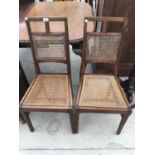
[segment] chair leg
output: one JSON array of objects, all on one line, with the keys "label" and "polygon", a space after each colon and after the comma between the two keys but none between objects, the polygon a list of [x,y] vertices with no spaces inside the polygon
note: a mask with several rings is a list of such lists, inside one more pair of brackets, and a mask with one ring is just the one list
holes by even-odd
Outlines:
[{"label": "chair leg", "polygon": [[75,133],[78,133],[79,123],[79,112],[76,111],[75,114]]},{"label": "chair leg", "polygon": [[29,115],[22,111],[20,111],[21,114],[24,120],[27,124],[28,125],[31,132],[35,131],[34,130],[33,126],[32,125],[31,121],[29,117]]},{"label": "chair leg", "polygon": [[24,125],[25,121],[24,118],[23,118],[21,113],[19,111],[19,118],[22,122]]},{"label": "chair leg", "polygon": [[126,122],[128,118],[132,112],[130,111],[128,111],[127,114],[120,115],[122,116],[122,117],[121,121],[117,130],[117,134],[119,135],[120,134],[122,129]]},{"label": "chair leg", "polygon": [[71,127],[73,135],[75,132],[75,120],[73,112],[73,110],[70,110],[69,114]]}]

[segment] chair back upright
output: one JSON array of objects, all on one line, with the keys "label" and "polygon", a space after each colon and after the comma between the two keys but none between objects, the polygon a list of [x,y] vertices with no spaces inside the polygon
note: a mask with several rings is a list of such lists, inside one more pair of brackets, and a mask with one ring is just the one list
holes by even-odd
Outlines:
[{"label": "chair back upright", "polygon": [[[68,22],[66,17],[48,17],[44,18],[40,17],[36,18],[30,18],[26,17],[25,19],[29,36],[31,44],[33,58],[34,60],[35,70],[37,75],[38,74],[40,73],[39,63],[52,62],[63,63],[67,65],[67,72],[69,75],[71,71],[70,66],[69,44],[68,31]],[[56,31],[50,27],[54,26],[53,27],[57,26],[61,26],[61,29],[63,26],[63,28],[62,32],[54,32]],[[42,29],[39,28],[36,32],[37,24],[39,24],[39,27],[42,23]]]},{"label": "chair back upright", "polygon": [[[91,63],[94,64],[100,63],[105,64],[110,64],[114,66],[114,74],[117,75],[117,68],[119,61],[119,60],[121,53],[121,49],[123,45],[121,43],[123,39],[124,34],[125,34],[127,22],[127,18],[125,17],[86,17],[84,21],[84,39],[82,56],[82,60],[80,72],[80,78],[85,72],[85,71],[87,64]],[[100,22],[103,24],[103,28],[102,32],[88,32],[87,29],[88,24],[90,24],[90,22],[93,22],[95,26],[96,22]],[[122,23],[122,31],[120,32],[108,32],[107,29],[107,24],[110,22]]]}]

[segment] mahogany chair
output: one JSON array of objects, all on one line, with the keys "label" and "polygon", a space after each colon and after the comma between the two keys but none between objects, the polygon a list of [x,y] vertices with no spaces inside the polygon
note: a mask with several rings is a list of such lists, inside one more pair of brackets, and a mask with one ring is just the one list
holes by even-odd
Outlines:
[{"label": "mahogany chair", "polygon": [[[124,125],[132,111],[132,107],[131,107],[119,82],[117,78],[117,68],[119,61],[122,46],[121,43],[126,32],[127,18],[125,17],[86,17],[84,23],[84,42],[82,56],[82,60],[80,72],[80,83],[77,100],[75,108],[76,108],[75,119],[75,132],[78,133],[79,114],[83,112],[94,113],[109,113],[120,114],[122,118],[117,131],[119,135]],[[98,74],[85,74],[86,65],[90,63],[95,64],[97,63],[110,64],[114,66],[114,73],[110,75]],[[103,32],[87,32],[87,26],[91,21],[95,23],[101,21],[104,25]],[[122,32],[118,33],[119,32],[107,32],[106,27],[108,22],[114,22],[119,24],[122,23]]]},{"label": "mahogany chair", "polygon": [[[29,125],[30,131],[34,131],[33,127],[27,112],[65,112],[69,114],[72,131],[74,133],[73,111],[72,94],[71,70],[70,63],[69,47],[68,34],[68,25],[67,18],[63,17],[47,18],[27,18],[25,19],[29,36],[31,43],[32,53],[35,67],[36,75],[35,79],[33,80],[28,89],[20,104],[20,111],[25,121]],[[62,63],[67,65],[67,73],[41,73],[39,65],[40,63],[44,63],[47,62],[51,62]],[[57,23],[64,22],[64,32],[55,32],[51,30],[51,26],[52,22]],[[40,22],[45,26],[45,30],[41,32],[36,32],[33,28],[33,24],[37,24],[35,23]]]},{"label": "mahogany chair", "polygon": [[[19,104],[21,100],[29,86],[29,84],[26,78],[24,71],[20,62],[19,60]],[[21,114],[19,112],[19,117],[22,122],[22,123],[26,123],[25,122]]]}]

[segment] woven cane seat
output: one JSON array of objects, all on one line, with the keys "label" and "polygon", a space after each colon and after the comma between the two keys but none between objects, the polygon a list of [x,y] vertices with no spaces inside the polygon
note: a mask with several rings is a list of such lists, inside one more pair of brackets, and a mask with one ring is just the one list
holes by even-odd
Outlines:
[{"label": "woven cane seat", "polygon": [[29,87],[31,87],[28,93],[22,103],[22,106],[27,107],[33,108],[33,107],[37,108],[38,107],[44,108],[45,107],[67,107],[72,104],[71,89],[70,84],[70,80],[68,75],[62,74],[39,74],[32,85]]},{"label": "woven cane seat", "polygon": [[114,76],[108,75],[84,75],[83,83],[82,85],[81,92],[79,100],[79,105],[80,107],[84,107],[109,108],[118,109],[116,108],[122,109],[127,108],[127,104],[117,83]]}]

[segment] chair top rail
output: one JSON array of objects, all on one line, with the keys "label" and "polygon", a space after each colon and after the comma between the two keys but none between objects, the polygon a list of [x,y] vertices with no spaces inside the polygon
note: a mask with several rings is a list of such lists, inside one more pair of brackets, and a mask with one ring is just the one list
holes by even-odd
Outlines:
[{"label": "chair top rail", "polygon": [[27,20],[31,22],[35,22],[44,21],[44,22],[49,21],[67,21],[67,17],[25,17],[25,20]]},{"label": "chair top rail", "polygon": [[96,17],[85,17],[85,22],[92,21],[101,21],[114,22],[123,22],[127,21],[128,18],[126,17],[112,17],[108,16],[110,17],[106,16],[100,16]]}]

